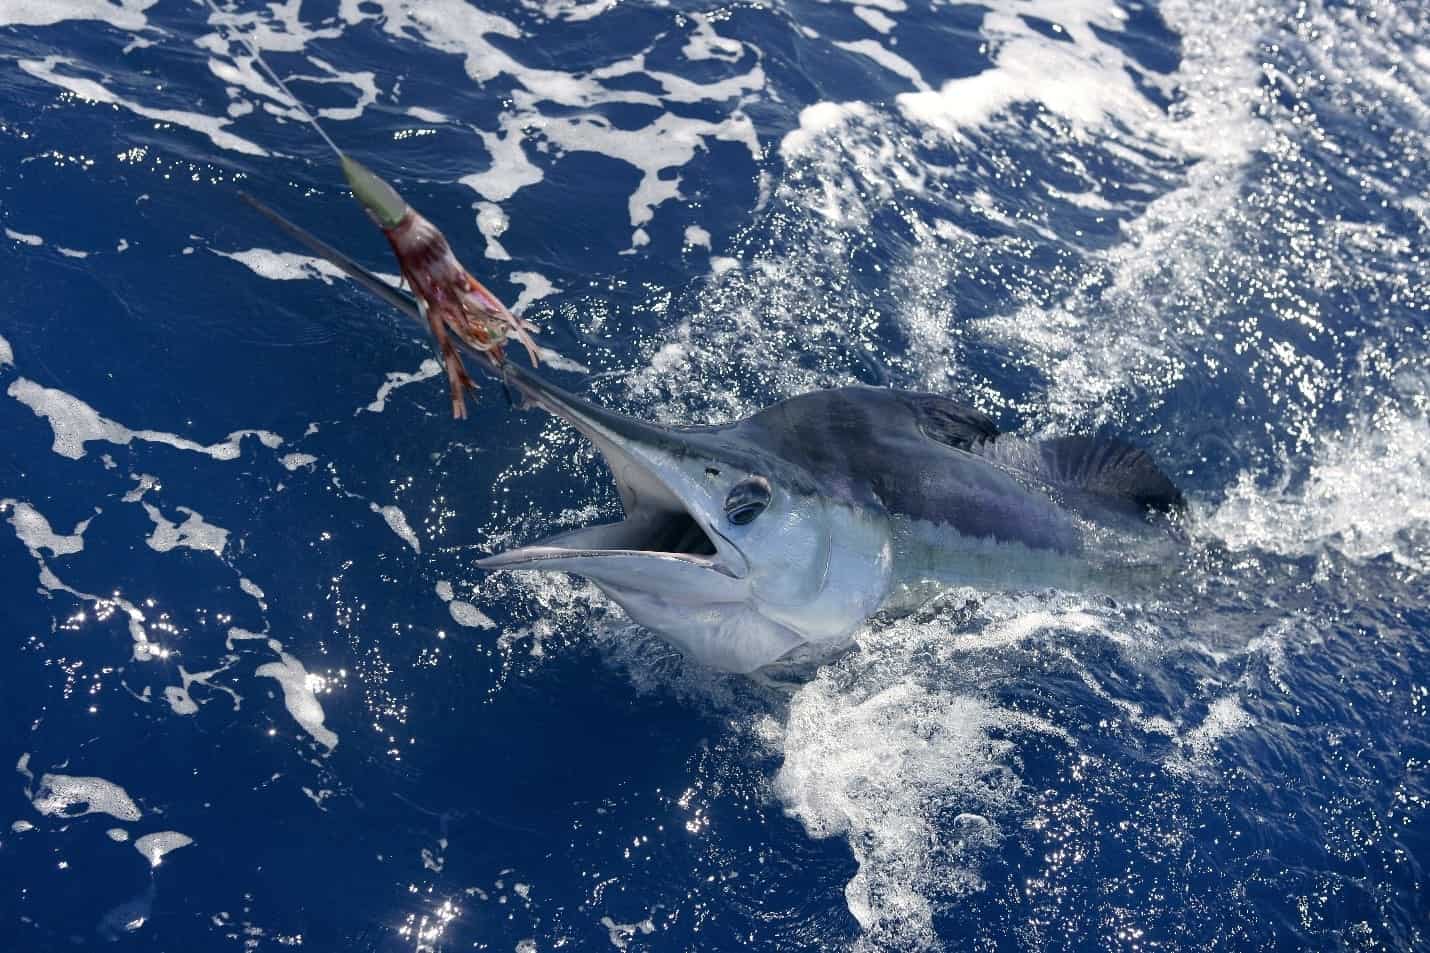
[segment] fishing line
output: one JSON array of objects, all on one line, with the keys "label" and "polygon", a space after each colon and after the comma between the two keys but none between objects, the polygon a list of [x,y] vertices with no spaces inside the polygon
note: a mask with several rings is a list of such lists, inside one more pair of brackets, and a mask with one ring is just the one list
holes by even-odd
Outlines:
[{"label": "fishing line", "polygon": [[[254,43],[235,27],[230,32],[251,54],[263,73],[277,85],[292,101],[306,122],[310,124],[337,156],[341,159],[344,155],[300,99],[294,94],[264,59]],[[237,15],[227,14],[217,6],[215,0],[203,0],[209,9],[218,17]],[[223,36],[223,24],[215,23],[215,29]]]}]

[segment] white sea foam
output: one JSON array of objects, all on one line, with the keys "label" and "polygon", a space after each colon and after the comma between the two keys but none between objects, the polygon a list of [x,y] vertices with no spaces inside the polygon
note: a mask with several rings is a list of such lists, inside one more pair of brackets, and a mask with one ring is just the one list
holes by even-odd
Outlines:
[{"label": "white sea foam", "polygon": [[131,479],[136,480],[136,486],[127,491],[121,498],[123,502],[129,503],[138,502],[147,493],[160,485],[157,478],[149,474],[131,474]]},{"label": "white sea foam", "polygon": [[[865,931],[858,949],[940,949],[946,942],[933,928],[938,912],[968,892],[981,890],[984,861],[1012,831],[1005,828],[1024,800],[1018,748],[1026,741],[1056,745],[1076,755],[1076,764],[1093,764],[1072,732],[1035,716],[998,706],[981,694],[989,678],[1007,678],[1012,664],[1019,680],[1036,679],[1045,664],[1058,671],[1068,662],[1097,696],[1120,707],[1140,730],[1174,745],[1161,760],[1169,774],[1197,782],[1212,777],[1224,740],[1255,724],[1234,691],[1212,700],[1198,724],[1183,734],[1172,721],[1106,691],[1079,658],[1079,645],[1093,635],[1133,658],[1161,659],[1153,626],[1144,631],[1100,600],[1071,596],[993,596],[968,590],[952,592],[911,616],[859,633],[857,650],[826,665],[791,697],[787,725],[766,717],[753,732],[784,756],[773,790],[813,837],[847,837],[859,869],[845,890],[848,907]],[[1107,655],[1094,651],[1099,669]],[[1266,651],[1255,643],[1245,651]]]},{"label": "white sea foam", "polygon": [[459,624],[465,627],[473,627],[485,629],[495,628],[495,622],[483,612],[471,603],[459,600],[452,600],[449,604],[449,611],[452,618]]},{"label": "white sea foam", "polygon": [[854,13],[869,26],[878,32],[884,34],[890,33],[896,25],[896,21],[885,13],[870,6],[855,6]]},{"label": "white sea foam", "polygon": [[53,531],[46,517],[27,502],[4,499],[0,502],[0,513],[10,510],[9,520],[21,542],[33,553],[45,548],[53,556],[70,555],[81,551],[84,547],[83,535],[93,516],[76,525],[70,534],[58,534]]},{"label": "white sea foam", "polygon": [[[927,194],[930,184],[953,173],[919,159],[920,139],[904,124],[861,102],[822,102],[802,110],[799,127],[786,135],[780,148],[793,173],[781,189],[821,218],[799,266],[760,262],[768,277],[749,284],[774,288],[774,267],[786,284],[791,271],[834,269],[836,286],[847,267],[836,252],[863,232],[879,209],[895,212],[908,224],[914,241],[911,253],[893,265],[889,286],[897,292],[896,322],[911,341],[904,361],[913,366],[916,386],[945,391],[963,380],[956,361],[969,335],[1020,355],[1048,379],[1038,407],[1025,408],[1053,428],[1085,427],[1119,418],[1139,383],[1176,381],[1182,359],[1162,311],[1168,282],[1196,296],[1197,282],[1227,243],[1226,207],[1238,196],[1241,168],[1265,135],[1249,114],[1257,87],[1256,62],[1247,44],[1226,40],[1257,35],[1245,12],[1163,5],[1185,43],[1182,70],[1171,79],[1140,68],[1107,36],[1121,29],[1122,11],[1100,3],[1023,5],[989,12],[983,26],[995,67],[929,92],[901,95],[902,116],[927,133],[963,141],[1001,123],[1019,123],[1008,107],[1027,101],[1068,120],[1072,133],[1140,166],[1148,157],[1181,154],[1196,158],[1184,186],[1165,194],[1123,228],[1126,240],[1091,256],[1113,276],[1113,285],[1099,296],[1070,295],[1061,308],[1023,307],[981,322],[960,321],[949,275],[965,270],[1003,239],[974,238],[952,225],[905,206],[903,196]],[[1030,233],[1059,245],[1067,239],[1038,222],[1004,213],[997,198],[974,191],[968,203],[1014,235]],[[716,361],[715,348],[733,346],[729,341],[704,342],[711,328],[701,326],[684,360]],[[1146,86],[1178,92],[1180,104],[1169,113],[1134,85],[1129,70]],[[1077,204],[1090,208],[1108,205],[1092,176],[1080,173],[1087,186],[1077,194]],[[760,314],[768,345],[788,333],[782,312]],[[1021,17],[1025,13],[1057,23],[1069,43],[1043,36]],[[740,299],[761,297],[753,286]],[[852,301],[845,308],[856,314],[862,302]],[[822,311],[823,302],[801,311]]]},{"label": "white sea foam", "polygon": [[185,687],[173,686],[166,686],[164,690],[164,698],[175,714],[187,716],[198,713],[199,707]]},{"label": "white sea foam", "polygon": [[785,135],[781,142],[780,151],[787,161],[809,152],[818,145],[817,139],[837,133],[852,120],[867,118],[873,114],[868,104],[860,102],[835,103],[826,101],[807,106],[801,110],[799,117],[799,127]]},{"label": "white sea foam", "polygon": [[651,935],[655,929],[653,922],[649,917],[639,921],[630,923],[617,922],[609,916],[603,916],[600,921],[601,925],[607,929],[610,943],[619,950],[626,950],[630,943],[640,935]]},{"label": "white sea foam", "polygon": [[134,822],[141,819],[142,812],[124,788],[103,778],[74,776],[45,773],[41,777],[31,802],[39,813],[50,816],[76,817],[94,813],[103,813],[124,821]]},{"label": "white sea foam", "polygon": [[262,248],[252,248],[247,250],[232,252],[210,249],[214,254],[239,262],[259,276],[272,280],[299,280],[317,278],[331,285],[332,279],[346,277],[340,269],[325,259],[291,252],[279,252]]},{"label": "white sea foam", "polygon": [[835,41],[833,45],[841,49],[866,57],[889,71],[907,80],[918,90],[925,91],[929,89],[920,72],[912,63],[895,53],[879,41],[871,39],[864,39],[855,41]]},{"label": "white sea foam", "polygon": [[571,373],[590,374],[591,370],[587,366],[552,349],[543,347],[538,349],[542,364],[553,369]]},{"label": "white sea foam", "polygon": [[711,249],[711,235],[707,230],[697,225],[688,225],[684,231],[684,239],[685,245],[691,248],[703,248],[708,251]]},{"label": "white sea foam", "polygon": [[142,610],[130,601],[115,593],[103,597],[78,590],[66,584],[56,576],[36,553],[32,551],[40,565],[40,586],[47,591],[62,591],[93,603],[96,615],[103,620],[117,610],[124,612],[127,618],[127,627],[133,643],[133,658],[137,661],[150,661],[167,657],[168,651],[148,638],[148,633],[145,627],[146,618]]},{"label": "white sea foam", "polygon": [[[982,125],[1016,102],[1036,102],[1083,126],[1096,126],[1113,116],[1135,126],[1144,126],[1157,116],[1152,106],[1138,91],[1127,73],[1089,56],[1086,48],[1072,49],[1054,40],[1022,36],[1003,45],[995,55],[996,67],[968,77],[949,80],[936,91],[900,94],[896,101],[907,118],[949,135],[958,135],[971,127]],[[1096,48],[1109,48],[1098,41]]]},{"label": "white sea foam", "polygon": [[[746,71],[707,82],[697,82],[675,73],[647,68],[643,52],[581,74],[527,66],[491,37],[521,38],[522,30],[508,18],[455,0],[437,0],[417,6],[394,0],[367,3],[345,0],[339,5],[339,19],[351,25],[376,16],[388,32],[403,39],[418,38],[435,49],[463,56],[469,77],[482,84],[504,75],[516,81],[512,108],[499,117],[495,131],[478,130],[489,155],[488,167],[460,179],[482,196],[478,224],[487,239],[486,257],[504,261],[508,256],[497,239],[504,227],[497,206],[521,189],[543,181],[544,171],[527,155],[527,145],[545,152],[552,144],[564,151],[594,151],[628,163],[641,171],[641,181],[630,201],[634,249],[643,224],[651,219],[657,206],[679,194],[679,176],[661,176],[688,163],[708,139],[742,142],[757,161],[763,153],[752,123],[738,108],[716,123],[666,112],[641,129],[623,129],[613,126],[595,107],[620,102],[659,106],[665,103],[725,102],[763,89],[767,79],[752,47],[718,34],[714,20],[698,13],[689,16],[693,31],[683,50],[685,58],[736,64],[753,51],[756,62]],[[244,32],[262,50],[297,51],[310,39],[335,35],[339,28],[312,29],[300,21],[295,4],[270,7],[269,14],[219,14],[210,20]],[[225,33],[204,36],[198,45],[223,56],[210,61],[210,68],[233,89],[242,89],[283,104],[282,115],[298,117],[289,100],[256,70],[250,57],[234,53]],[[376,98],[370,74],[345,74],[310,56],[309,60],[327,75],[291,77],[296,81],[343,82],[355,86],[360,100],[352,108],[322,110],[323,115],[350,119]],[[578,21],[599,15],[611,6],[606,0],[573,4],[550,0],[542,8],[549,17]],[[660,94],[635,90],[624,84],[607,82],[638,72],[661,86]],[[408,107],[408,113],[426,121],[446,121],[446,116],[418,107]],[[559,114],[545,114],[540,107],[548,102],[566,108]]]},{"label": "white sea foam", "polygon": [[[1114,413],[1132,378],[1168,377],[1176,362],[1167,345],[1154,284],[1180,256],[1176,250],[1236,195],[1237,171],[1260,139],[1247,107],[1256,87],[1255,63],[1245,44],[1225,43],[1225,37],[1256,34],[1236,12],[1169,11],[1184,34],[1187,53],[1182,72],[1171,80],[1141,69],[1104,35],[1122,26],[1118,9],[1094,3],[1019,6],[1016,11],[993,10],[984,20],[995,68],[951,82],[943,91],[899,97],[918,116],[908,117],[937,133],[962,137],[1003,120],[1006,108],[1025,99],[1072,120],[1075,129],[1116,152],[1125,136],[1153,155],[1180,150],[1205,160],[1192,168],[1191,181],[1128,228],[1129,240],[1105,253],[1118,280],[1114,307],[1104,300],[1070,301],[1066,313],[1029,308],[971,328],[1001,346],[1013,342],[1035,354],[1030,363],[1049,368],[1048,400],[1054,417],[1086,426],[1089,413]],[[901,193],[921,194],[928,179],[948,173],[910,158],[918,145],[900,125],[862,103],[823,103],[804,109],[799,128],[786,135],[780,151],[794,167],[805,207],[815,208],[833,226],[852,232],[865,228],[873,206],[893,203]],[[909,262],[896,264],[893,286],[902,288],[899,322],[913,339],[909,359],[921,365],[918,385],[946,390],[956,368],[956,302],[945,279],[990,243],[961,236],[952,225],[901,211],[919,241]],[[1129,68],[1148,86],[1178,89],[1185,98],[1171,116],[1131,84]],[[1021,18],[1025,12],[1057,23],[1071,43],[1045,37]],[[1037,224],[1001,216],[1009,231],[1032,231],[1053,241],[1060,238]],[[1078,196],[1079,205],[1107,205],[1086,176],[1090,187]],[[838,235],[810,243],[838,246]],[[1205,269],[1188,259],[1188,276]],[[979,204],[996,214],[997,203],[982,200]]]},{"label": "white sea foam", "polygon": [[226,632],[225,647],[230,652],[234,651],[236,642],[249,641],[268,641],[268,637],[265,633],[255,632],[237,627],[232,627]]},{"label": "white sea foam", "polygon": [[1359,560],[1385,556],[1421,572],[1430,572],[1430,498],[1425,489],[1430,482],[1430,422],[1422,415],[1391,406],[1343,431],[1319,434],[1310,466],[1303,476],[1283,475],[1274,486],[1264,486],[1254,471],[1242,471],[1220,504],[1201,513],[1199,527],[1236,549],[1258,548],[1286,555],[1308,555],[1329,547]]},{"label": "white sea foam", "polygon": [[662,172],[689,164],[705,137],[744,143],[757,162],[762,153],[752,126],[746,117],[738,114],[717,122],[683,118],[667,112],[649,125],[635,131],[620,129],[602,116],[590,116],[583,119],[548,123],[544,130],[546,138],[567,151],[589,151],[619,159],[641,170],[641,180],[628,202],[631,226],[637,228],[652,221],[656,206],[679,196],[679,175],[661,178]]},{"label": "white sea foam", "polygon": [[[509,57],[486,38],[493,34],[515,39],[521,36],[519,28],[508,19],[455,0],[438,0],[413,7],[396,0],[369,3],[356,0],[341,0],[338,14],[347,24],[354,25],[372,17],[374,7],[388,33],[400,38],[416,34],[435,48],[455,53],[466,53],[468,74],[476,81],[485,82],[508,70],[508,64],[520,70]],[[483,63],[479,58],[485,53],[492,57],[491,62]]]},{"label": "white sea foam", "polygon": [[533,302],[561,291],[549,279],[537,272],[519,271],[508,275],[511,281],[522,286],[522,290],[515,302],[511,306],[511,312],[521,315]]},{"label": "white sea foam", "polygon": [[285,468],[291,472],[310,465],[316,462],[318,458],[315,455],[298,452],[294,452],[280,456],[280,462]]},{"label": "white sea foam", "polygon": [[178,831],[162,831],[144,835],[135,840],[133,847],[155,867],[159,866],[166,854],[194,843],[192,838]]},{"label": "white sea foam", "polygon": [[116,610],[123,611],[128,619],[128,629],[134,644],[134,659],[141,661],[164,657],[166,651],[148,640],[144,614],[139,608],[116,592],[103,597],[77,590],[64,583],[48,566],[40,550],[48,548],[53,556],[68,555],[83,549],[82,536],[88,520],[78,525],[73,533],[67,536],[54,533],[44,517],[27,505],[8,500],[0,504],[0,508],[12,508],[16,510],[9,519],[18,536],[38,565],[40,587],[49,592],[61,591],[94,603],[96,614],[105,619]]},{"label": "white sea foam", "polygon": [[448,580],[439,580],[435,585],[435,591],[439,598],[448,604],[450,614],[454,621],[465,627],[494,628],[496,623],[472,603],[454,599],[453,585]]},{"label": "white sea foam", "polygon": [[385,410],[387,401],[392,392],[399,388],[437,376],[442,373],[442,366],[434,359],[429,358],[424,361],[415,372],[402,372],[398,371],[388,372],[385,382],[380,386],[373,400],[362,409],[372,413],[380,413]]},{"label": "white sea foam", "polygon": [[261,609],[267,611],[267,606],[265,600],[265,593],[256,583],[245,577],[240,577],[239,582],[240,590],[256,601]]},{"label": "white sea foam", "polygon": [[277,647],[277,643],[270,641],[270,645],[279,655],[280,661],[261,664],[254,673],[259,676],[274,678],[280,683],[283,693],[285,706],[293,718],[304,730],[329,751],[337,746],[339,739],[336,733],[324,725],[325,715],[309,675],[301,661]]},{"label": "white sea foam", "polygon": [[[1160,112],[1134,84],[1128,71],[1136,71],[1147,82],[1158,85],[1160,77],[1148,76],[1115,45],[1097,32],[1120,31],[1125,14],[1118,7],[1091,0],[1061,3],[1050,0],[1033,0],[1008,10],[997,6],[986,14],[980,30],[986,38],[993,65],[973,75],[947,80],[937,89],[931,89],[914,66],[879,40],[835,41],[837,46],[869,58],[912,83],[918,91],[899,95],[896,100],[901,113],[914,123],[947,136],[960,137],[988,123],[1017,102],[1032,102],[1085,128],[1100,128],[1111,118],[1130,128],[1149,130],[1160,120]],[[804,109],[800,129],[786,136],[781,149],[788,157],[806,150],[815,136],[836,131],[861,104],[823,102]],[[894,25],[889,16],[869,6],[855,9],[876,31],[887,32]],[[1028,25],[1027,15],[1055,21],[1070,42],[1050,38]]]},{"label": "white sea foam", "polygon": [[792,696],[786,726],[767,721],[759,729],[783,754],[784,762],[774,780],[774,791],[813,837],[846,836],[860,868],[845,890],[846,901],[873,948],[929,948],[939,946],[932,920],[941,906],[982,887],[981,862],[1003,837],[999,822],[1020,797],[1021,784],[1013,769],[1016,739],[1031,735],[1049,736],[1071,745],[1067,733],[1037,718],[999,708],[979,695],[979,666],[967,660],[970,653],[993,654],[1049,628],[1078,630],[1101,628],[1075,601],[1066,606],[1044,605],[1028,620],[1025,600],[1008,599],[981,637],[951,633],[951,614],[934,611],[859,634],[858,649],[825,666]]},{"label": "white sea foam", "polygon": [[179,506],[175,508],[186,517],[183,523],[175,524],[166,519],[158,508],[145,502],[143,507],[155,526],[153,533],[145,539],[150,548],[160,552],[167,552],[179,547],[208,551],[221,557],[227,542],[228,530],[210,524],[197,512],[187,507]]},{"label": "white sea foam", "polygon": [[240,456],[242,439],[255,436],[264,446],[274,449],[283,443],[281,436],[262,430],[244,430],[232,432],[223,442],[206,445],[167,432],[148,430],[132,430],[99,414],[95,409],[78,398],[61,390],[45,387],[23,377],[11,383],[6,393],[30,408],[35,415],[46,418],[55,434],[52,449],[59,455],[78,460],[85,455],[85,443],[101,441],[125,446],[135,440],[164,444],[182,450],[204,454],[220,461],[234,460]]},{"label": "white sea foam", "polygon": [[[463,56],[469,77],[482,84],[504,75],[512,77],[519,87],[512,93],[513,108],[500,118],[497,131],[480,133],[490,156],[489,168],[463,177],[461,181],[478,192],[489,206],[507,200],[520,189],[541,181],[545,174],[531,161],[523,146],[529,139],[553,145],[567,152],[591,151],[621,160],[641,171],[641,182],[629,200],[632,229],[638,229],[653,217],[655,207],[679,194],[678,176],[662,179],[661,173],[687,164],[708,138],[742,142],[758,161],[762,151],[752,123],[738,109],[717,123],[664,112],[644,128],[619,129],[593,107],[616,102],[650,104],[730,101],[763,88],[767,78],[758,62],[743,73],[702,84],[676,74],[647,68],[642,53],[580,75],[527,66],[488,37],[520,37],[521,29],[509,19],[453,0],[440,0],[416,6],[397,0],[377,0],[365,4],[344,0],[339,15],[350,24],[378,13],[386,30],[399,37],[419,36],[431,47]],[[744,45],[717,35],[711,20],[694,18],[695,33],[684,49],[688,58],[738,62]],[[660,96],[603,82],[639,72],[662,86]],[[505,258],[488,211],[483,233],[488,239],[487,257]],[[547,115],[539,107],[545,102],[586,111],[574,114]],[[599,4],[583,8],[594,14],[606,8]]]},{"label": "white sea foam", "polygon": [[14,360],[13,351],[9,342],[2,336],[0,336],[0,368],[14,364]]},{"label": "white sea foam", "polygon": [[4,231],[7,238],[15,242],[25,244],[36,247],[44,245],[44,241],[42,237],[37,235],[16,231],[7,227]]},{"label": "white sea foam", "polygon": [[844,2],[853,3],[870,7],[890,13],[899,13],[906,12],[908,8],[904,0],[844,0]]},{"label": "white sea foam", "polygon": [[571,22],[583,22],[601,15],[617,5],[618,0],[541,0],[540,6],[544,15],[551,19],[559,19]]},{"label": "white sea foam", "polygon": [[332,796],[335,792],[330,789],[322,789],[315,791],[307,786],[303,786],[302,790],[305,795],[309,797],[320,811],[327,812],[328,810],[323,803],[326,799]]},{"label": "white sea foam", "polygon": [[1180,739],[1180,749],[1168,756],[1164,763],[1167,770],[1175,775],[1190,776],[1208,773],[1212,756],[1217,745],[1224,739],[1255,723],[1235,696],[1225,696],[1217,699],[1209,706],[1204,721]]},{"label": "white sea foam", "polygon": [[499,242],[499,238],[509,227],[509,219],[499,206],[490,202],[478,203],[477,225],[479,230],[486,240],[485,257],[492,260],[510,260],[510,256]]},{"label": "white sea foam", "polygon": [[376,102],[378,94],[375,75],[372,71],[347,72],[339,70],[319,58],[309,55],[308,60],[324,72],[323,76],[292,77],[287,81],[291,83],[297,78],[322,84],[345,84],[354,87],[358,94],[357,100],[352,106],[340,107],[322,107],[317,112],[319,117],[326,120],[343,121],[357,119],[362,115],[366,107]]},{"label": "white sea foam", "polygon": [[[251,105],[239,98],[244,90],[261,98],[265,112],[301,122],[304,114],[299,106],[260,71],[246,46],[240,46],[234,34],[239,31],[260,51],[303,52],[311,41],[339,37],[344,27],[326,21],[327,25],[315,28],[303,23],[300,3],[283,3],[266,6],[263,10],[210,13],[207,19],[219,29],[195,41],[197,46],[214,54],[208,61],[210,70],[227,84],[229,94],[244,115],[251,110]],[[325,120],[344,121],[359,118],[378,96],[375,74],[369,71],[345,72],[309,52],[304,58],[319,72],[287,73],[285,81],[290,88],[306,83],[350,86],[355,94],[351,106],[329,106],[317,109],[317,115]]]},{"label": "white sea foam", "polygon": [[[1246,162],[1273,134],[1268,126],[1252,118],[1260,81],[1256,57],[1246,43],[1231,40],[1256,36],[1260,29],[1253,12],[1230,5],[1210,7],[1173,2],[1162,6],[1161,13],[1182,37],[1183,63],[1174,80],[1183,99],[1167,116],[1153,115],[1140,122],[1124,114],[1146,145],[1165,144],[1170,151],[1195,158],[1182,185],[1161,195],[1122,228],[1123,240],[1098,256],[1112,283],[1097,296],[1071,296],[1061,308],[1013,313],[983,329],[991,341],[1023,347],[1047,377],[1046,418],[1058,426],[1088,426],[1117,418],[1139,385],[1163,389],[1183,376],[1183,355],[1204,334],[1207,350],[1215,350],[1222,336],[1206,326],[1235,290],[1220,289],[1208,278],[1250,225],[1234,214],[1245,187]],[[1194,320],[1177,327],[1167,312],[1172,304],[1193,312]],[[1304,425],[1290,406],[1283,427],[1292,431]]]},{"label": "white sea foam", "polygon": [[697,28],[684,47],[682,52],[686,59],[693,61],[717,60],[729,63],[737,63],[744,54],[744,47],[739,41],[719,35],[710,16],[704,13],[692,11],[689,16]]},{"label": "white sea foam", "polygon": [[[347,280],[349,276],[335,265],[325,259],[291,252],[282,252],[257,247],[232,253],[209,247],[213,254],[239,262],[256,274],[270,280],[294,280],[317,279],[329,284],[336,278]],[[402,283],[400,276],[381,272],[373,273],[393,287],[399,287]]]},{"label": "white sea foam", "polygon": [[424,122],[435,124],[444,124],[451,121],[445,114],[429,108],[416,106],[407,106],[406,113]]},{"label": "white sea foam", "polygon": [[544,174],[527,156],[523,146],[526,136],[524,130],[526,123],[524,117],[514,114],[507,114],[502,119],[497,131],[479,133],[490,156],[490,165],[487,171],[465,175],[458,181],[474,190],[490,203],[505,201],[521,189],[542,182]]},{"label": "white sea foam", "polygon": [[379,506],[375,503],[370,503],[371,511],[380,514],[390,529],[412,548],[416,553],[421,551],[420,542],[414,531],[410,527],[402,510],[394,505]]},{"label": "white sea foam", "polygon": [[[826,670],[795,694],[783,734],[784,762],[773,782],[777,793],[813,837],[847,836],[859,869],[844,891],[850,912],[875,941],[924,946],[933,945],[932,920],[938,901],[981,887],[976,861],[998,839],[997,827],[982,814],[1004,808],[1018,790],[1018,779],[1004,766],[1013,744],[990,734],[1007,716],[974,697],[930,690],[910,681],[888,684],[879,679],[852,687]],[[965,829],[941,829],[943,812],[954,809],[979,820]]]},{"label": "white sea foam", "polygon": [[158,0],[121,0],[114,2],[97,0],[0,0],[0,26],[50,26],[70,20],[93,20],[105,22],[120,30],[141,31],[149,25],[144,12]]},{"label": "white sea foam", "polygon": [[268,151],[248,140],[224,130],[232,120],[187,111],[149,107],[116,95],[97,81],[60,72],[59,67],[74,68],[74,61],[53,54],[40,60],[20,60],[18,66],[28,74],[67,91],[82,99],[97,103],[117,105],[145,118],[187,127],[205,135],[219,148],[257,156],[268,156]]}]

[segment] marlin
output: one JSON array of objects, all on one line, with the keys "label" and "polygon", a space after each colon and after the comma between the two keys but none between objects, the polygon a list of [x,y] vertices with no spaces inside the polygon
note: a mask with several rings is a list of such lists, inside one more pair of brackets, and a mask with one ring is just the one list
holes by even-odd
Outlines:
[{"label": "marlin", "polygon": [[[944,396],[861,385],[791,397],[737,422],[716,426],[664,427],[613,411],[560,388],[532,371],[482,352],[471,355],[524,402],[566,421],[594,445],[610,471],[625,514],[619,521],[573,529],[475,562],[483,570],[566,572],[587,578],[641,624],[702,665],[747,674],[777,663],[817,659],[843,647],[875,613],[906,611],[951,585],[1022,591],[1050,588],[1115,590],[1129,578],[1166,560],[1179,541],[1183,496],[1146,453],[1111,437],[1069,437],[1037,441],[1001,432],[989,416]],[[420,320],[419,302],[247,194],[244,199],[293,237],[400,311]],[[399,200],[388,185],[359,165],[348,181],[374,219],[396,220]]]}]

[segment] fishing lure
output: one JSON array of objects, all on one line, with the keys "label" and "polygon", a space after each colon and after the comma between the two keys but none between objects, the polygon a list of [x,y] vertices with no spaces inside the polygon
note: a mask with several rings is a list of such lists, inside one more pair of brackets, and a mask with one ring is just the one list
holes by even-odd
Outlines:
[{"label": "fishing lure", "polygon": [[510,312],[503,303],[470,274],[456,258],[442,232],[407,204],[392,186],[351,157],[339,152],[342,168],[353,193],[386,236],[399,263],[400,272],[418,302],[442,357],[451,389],[454,418],[465,418],[465,391],[476,388],[448,332],[469,349],[486,354],[500,367],[505,360],[503,345],[512,337],[523,345],[534,367],[539,363],[539,351],[530,333],[538,329]]},{"label": "fishing lure", "polygon": [[[270,66],[246,35],[235,33],[262,70],[292,100],[306,122],[313,127],[338,158],[346,180],[356,199],[385,235],[398,262],[400,274],[412,292],[441,355],[450,387],[454,419],[466,418],[466,392],[477,387],[462,361],[458,344],[487,359],[499,372],[506,365],[505,345],[513,338],[524,347],[533,366],[539,365],[540,351],[531,335],[537,328],[514,314],[459,262],[442,232],[407,203],[390,184],[341,150]],[[244,196],[254,206],[287,227],[287,223],[256,200]],[[212,0],[206,1],[215,14],[221,13]]]}]

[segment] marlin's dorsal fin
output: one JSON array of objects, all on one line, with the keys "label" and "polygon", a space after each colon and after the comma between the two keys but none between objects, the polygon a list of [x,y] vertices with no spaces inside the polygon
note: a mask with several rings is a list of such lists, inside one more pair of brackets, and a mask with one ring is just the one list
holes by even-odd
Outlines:
[{"label": "marlin's dorsal fin", "polygon": [[971,451],[996,463],[1034,475],[1055,486],[1084,492],[1129,503],[1141,508],[1165,512],[1181,508],[1185,502],[1183,495],[1146,452],[1116,438],[1076,436],[1032,442],[1008,434],[978,443]]}]

